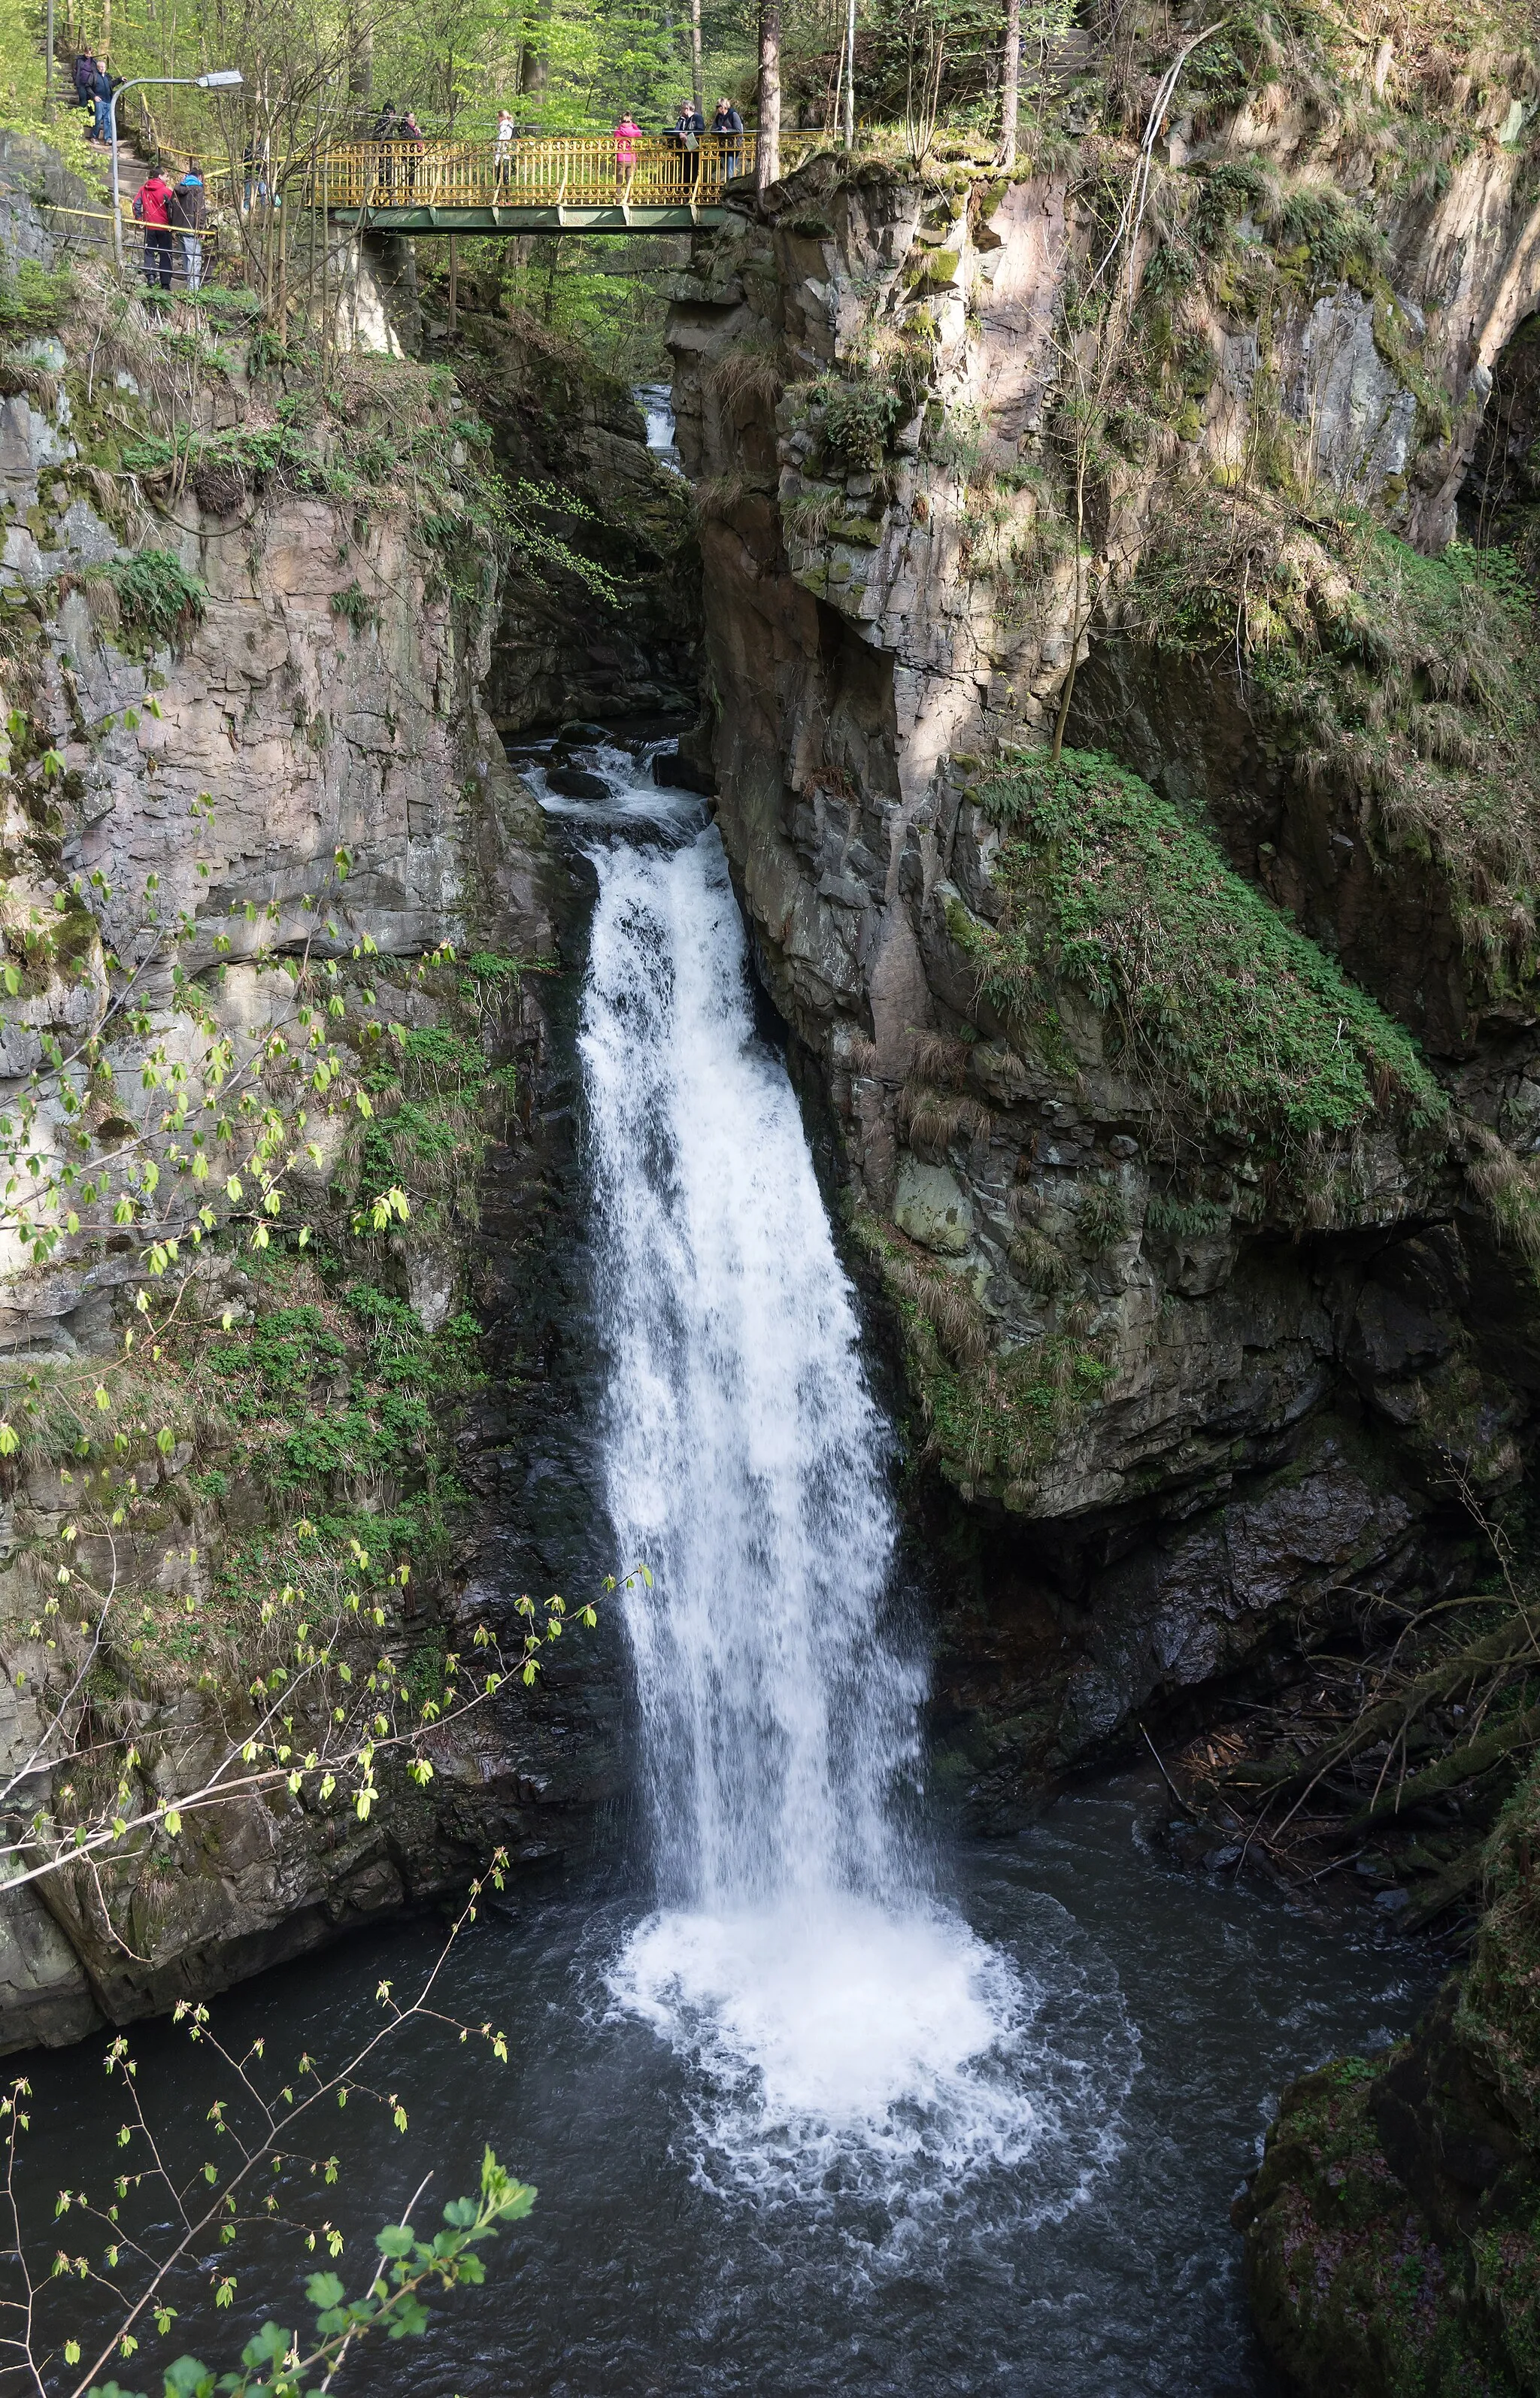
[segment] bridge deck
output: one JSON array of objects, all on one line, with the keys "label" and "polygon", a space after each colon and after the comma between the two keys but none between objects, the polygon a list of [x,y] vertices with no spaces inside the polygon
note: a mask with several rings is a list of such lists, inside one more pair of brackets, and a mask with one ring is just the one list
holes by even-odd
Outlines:
[{"label": "bridge deck", "polygon": [[344,209],[332,205],[330,212],[334,222],[419,236],[457,234],[492,236],[569,232],[620,236],[641,233],[688,233],[696,228],[721,225],[726,213],[723,206],[626,207],[502,207],[472,208],[424,206]]},{"label": "bridge deck", "polygon": [[609,234],[688,231],[697,223],[719,224],[728,186],[753,172],[755,137],[750,132],[719,138],[707,135],[693,153],[673,140],[610,135],[517,141],[504,151],[484,136],[471,141],[374,141],[350,144],[321,155],[311,177],[309,199],[342,221],[414,234],[509,235],[566,231]]}]

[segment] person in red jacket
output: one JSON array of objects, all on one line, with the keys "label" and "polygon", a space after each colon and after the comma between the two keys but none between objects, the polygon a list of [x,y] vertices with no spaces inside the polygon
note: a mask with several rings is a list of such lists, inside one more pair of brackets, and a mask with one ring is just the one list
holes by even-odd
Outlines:
[{"label": "person in red jacket", "polygon": [[133,203],[133,215],[144,227],[144,279],[152,288],[157,280],[167,292],[172,289],[173,261],[173,243],[169,207],[172,197],[172,188],[156,168],[140,188]]}]

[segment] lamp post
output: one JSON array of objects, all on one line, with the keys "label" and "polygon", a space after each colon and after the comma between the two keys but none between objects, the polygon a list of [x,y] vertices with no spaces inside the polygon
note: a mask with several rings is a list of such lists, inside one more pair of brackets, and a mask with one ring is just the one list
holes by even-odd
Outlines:
[{"label": "lamp post", "polygon": [[234,88],[242,85],[244,77],[239,70],[218,70],[194,77],[143,77],[128,79],[113,92],[109,106],[109,128],[111,147],[111,178],[115,259],[119,267],[124,263],[120,208],[118,141],[116,111],[119,99],[127,89],[153,85],[158,86],[176,85],[209,89]]}]

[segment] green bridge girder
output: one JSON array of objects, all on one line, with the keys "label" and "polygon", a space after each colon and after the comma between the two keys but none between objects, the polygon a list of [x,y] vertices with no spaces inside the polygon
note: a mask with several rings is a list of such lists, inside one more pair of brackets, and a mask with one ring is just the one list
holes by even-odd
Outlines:
[{"label": "green bridge girder", "polygon": [[331,222],[365,230],[424,236],[460,234],[484,237],[576,233],[615,236],[646,233],[684,233],[723,224],[727,211],[721,206],[704,206],[693,210],[687,206],[564,206],[487,207],[420,206],[330,209]]}]

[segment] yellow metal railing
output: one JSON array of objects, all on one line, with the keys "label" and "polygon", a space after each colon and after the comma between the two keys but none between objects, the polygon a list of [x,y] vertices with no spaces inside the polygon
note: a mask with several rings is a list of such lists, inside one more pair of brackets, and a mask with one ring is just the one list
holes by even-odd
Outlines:
[{"label": "yellow metal railing", "polygon": [[717,205],[730,178],[753,171],[755,135],[704,136],[693,152],[675,140],[619,135],[526,139],[502,148],[490,137],[453,141],[356,142],[324,153],[317,161],[311,184],[314,206],[345,209],[667,207]]}]

